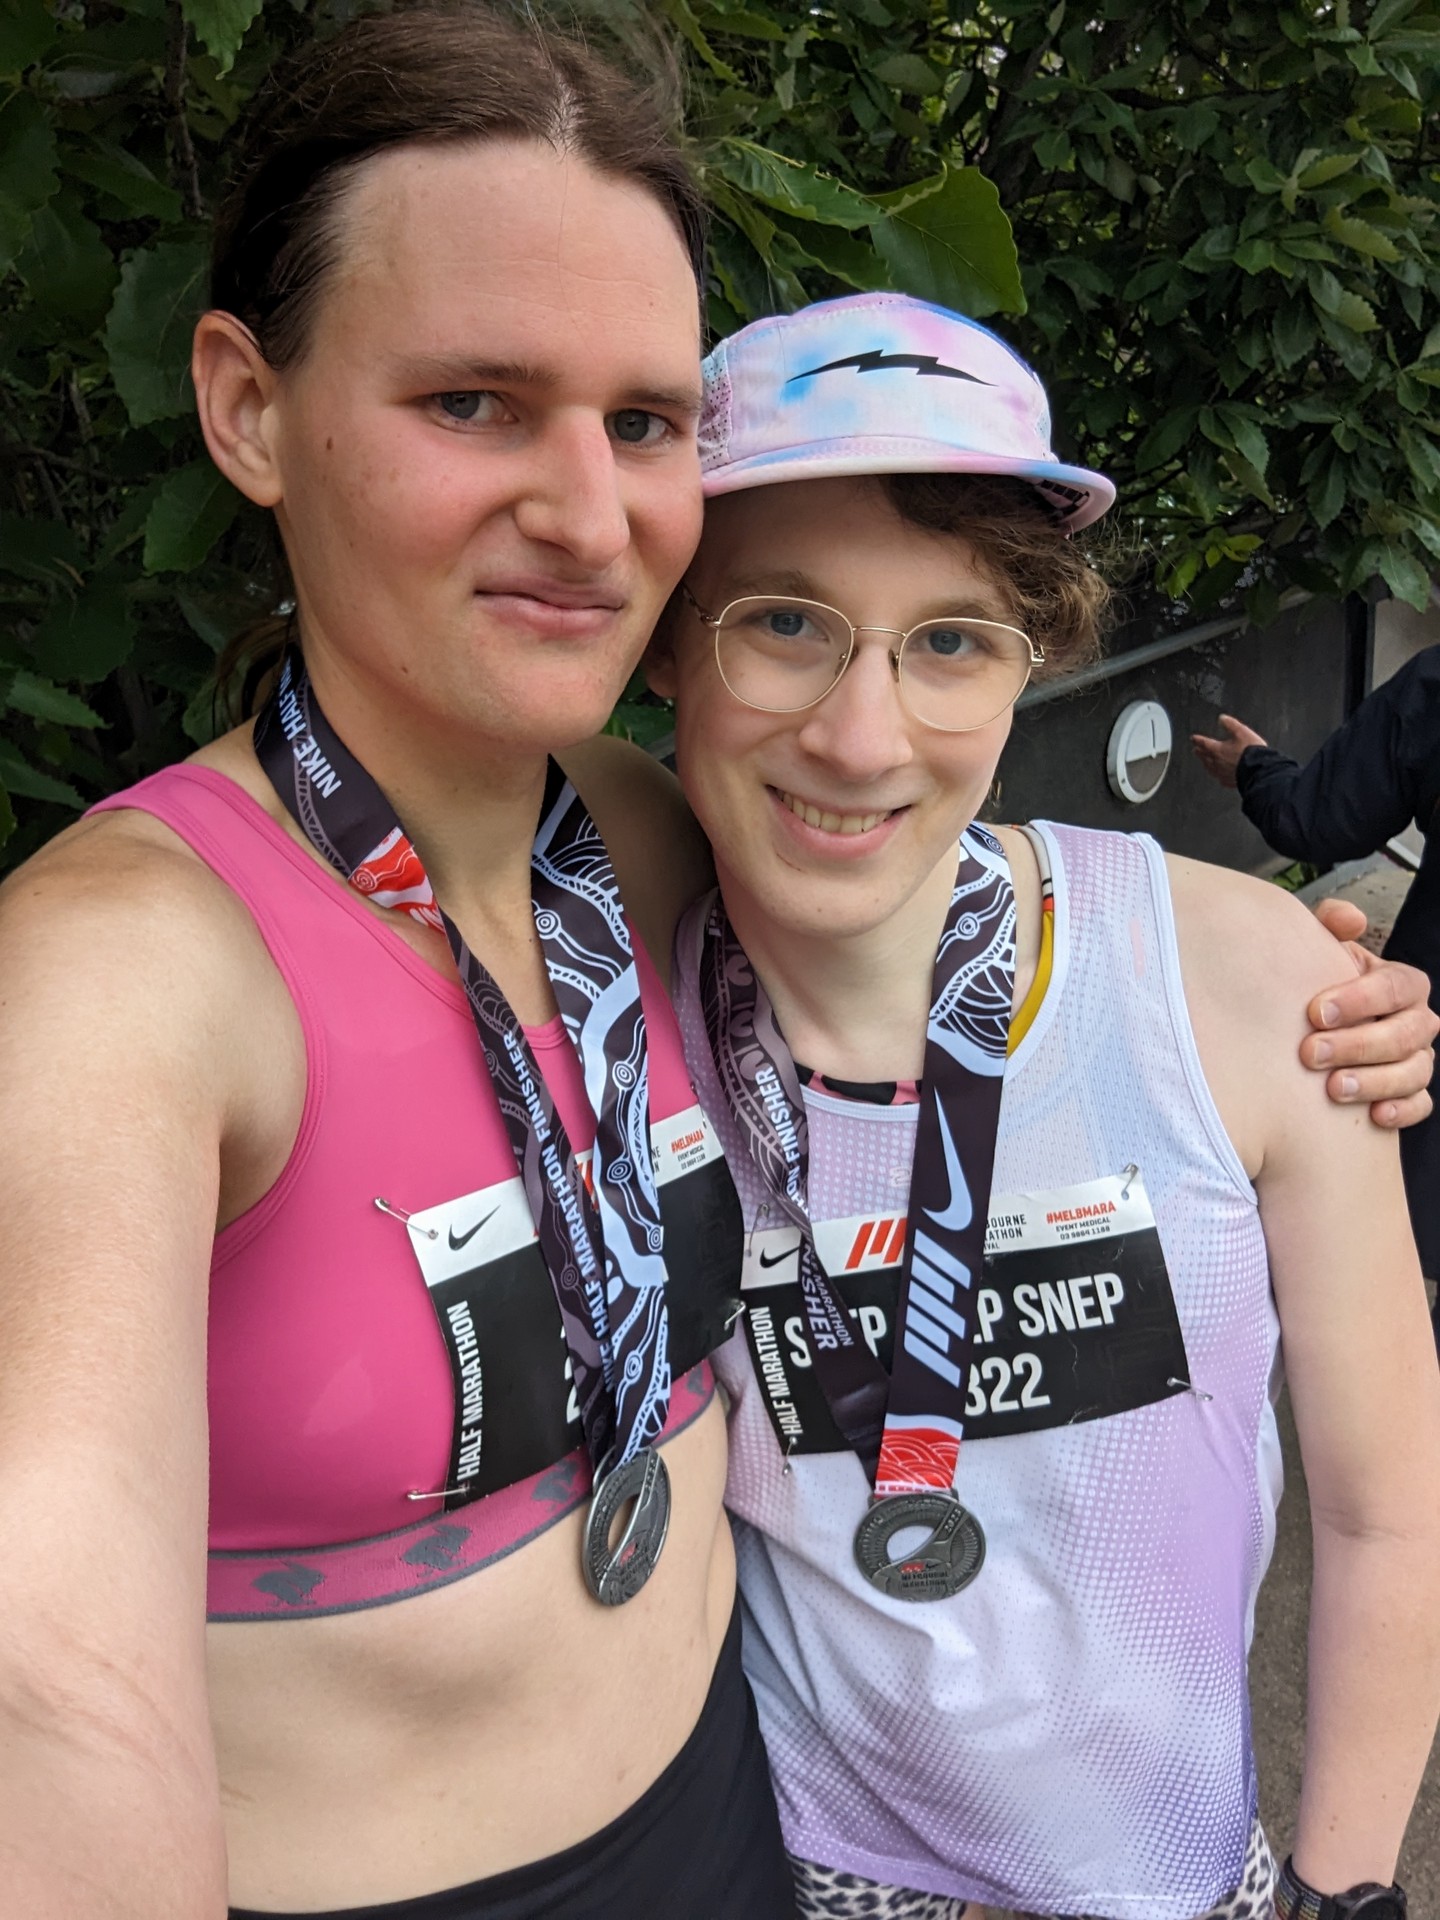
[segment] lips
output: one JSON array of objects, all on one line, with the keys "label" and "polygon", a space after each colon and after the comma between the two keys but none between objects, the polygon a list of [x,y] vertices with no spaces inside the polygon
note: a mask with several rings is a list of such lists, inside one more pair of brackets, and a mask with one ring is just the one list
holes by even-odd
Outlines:
[{"label": "lips", "polygon": [[624,596],[594,587],[574,588],[555,583],[506,581],[477,588],[475,597],[492,618],[517,627],[538,638],[587,639],[607,631],[626,604]]},{"label": "lips", "polygon": [[618,611],[626,605],[626,596],[614,589],[603,588],[596,582],[568,583],[545,576],[520,574],[489,580],[475,590],[482,596],[503,599],[531,600],[547,607],[563,610]]},{"label": "lips", "polygon": [[784,790],[773,789],[782,805],[812,828],[848,837],[870,832],[893,816],[900,809],[888,809],[863,813],[844,813],[826,809]]}]

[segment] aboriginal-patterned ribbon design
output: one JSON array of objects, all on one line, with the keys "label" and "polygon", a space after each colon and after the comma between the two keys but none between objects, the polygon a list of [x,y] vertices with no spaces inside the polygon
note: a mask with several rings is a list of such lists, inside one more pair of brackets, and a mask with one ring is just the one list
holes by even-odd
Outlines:
[{"label": "aboriginal-patterned ribbon design", "polygon": [[800,1279],[813,1361],[833,1417],[881,1496],[953,1486],[962,1441],[967,1378],[975,1328],[974,1293],[980,1279],[1013,993],[1015,908],[1008,866],[998,840],[975,824],[962,837],[956,881],[935,962],[892,1375],[887,1379],[820,1263],[814,1244],[808,1198],[808,1124],[797,1072],[770,1002],[717,897],[705,927],[699,983],[710,1048],[726,1098],[771,1195],[801,1232]]},{"label": "aboriginal-patterned ribbon design", "polygon": [[254,733],[257,756],[281,798],[319,852],[363,895],[446,933],[471,1009],[559,1305],[588,1452],[597,1468],[614,1449],[613,1466],[623,1465],[657,1437],[667,1417],[671,1388],[662,1224],[650,1150],[646,1034],[637,972],[610,856],[583,802],[552,761],[531,859],[534,917],[556,1003],[579,1055],[597,1130],[587,1182],[519,1021],[501,990],[437,902],[418,854],[384,794],[324,718],[297,650],[290,650]]}]

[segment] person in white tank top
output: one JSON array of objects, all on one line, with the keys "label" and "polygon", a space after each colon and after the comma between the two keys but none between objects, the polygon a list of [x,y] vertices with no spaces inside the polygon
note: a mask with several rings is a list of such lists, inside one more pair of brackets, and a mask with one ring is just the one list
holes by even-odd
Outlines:
[{"label": "person in white tank top", "polygon": [[[1037,1915],[1404,1920],[1396,1857],[1439,1713],[1440,1387],[1392,1139],[1320,1097],[1295,1058],[1295,1008],[1336,971],[1332,940],[1280,889],[1164,854],[1147,838],[1058,827],[976,828],[1025,678],[1074,664],[1093,641],[1104,592],[1068,534],[1106,511],[1110,483],[1054,459],[1041,383],[986,329],[904,296],[870,294],[755,323],[710,356],[701,444],[709,500],[704,540],[648,657],[652,686],[676,700],[677,771],[714,851],[720,893],[690,911],[677,937],[677,1006],[698,1091],[718,1126],[747,1212],[746,1319],[718,1360],[732,1405],[729,1503],[737,1519],[747,1648],[804,1915],[953,1920],[972,1902]],[[1315,1521],[1307,1755],[1291,1860],[1279,1878],[1258,1824],[1245,1663],[1281,1485],[1274,1418],[1282,1342]]]}]

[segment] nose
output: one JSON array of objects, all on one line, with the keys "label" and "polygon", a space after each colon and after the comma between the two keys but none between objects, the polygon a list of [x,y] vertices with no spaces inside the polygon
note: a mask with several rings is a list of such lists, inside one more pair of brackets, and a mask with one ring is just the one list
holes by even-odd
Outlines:
[{"label": "nose", "polygon": [[621,557],[630,542],[629,514],[607,424],[599,414],[577,409],[551,418],[529,450],[529,463],[514,511],[516,525],[527,539],[561,550],[586,571],[599,574]]},{"label": "nose", "polygon": [[801,747],[845,779],[857,781],[876,779],[913,759],[912,720],[902,702],[891,654],[896,638],[862,633],[839,681],[818,705],[806,711],[798,736]]}]

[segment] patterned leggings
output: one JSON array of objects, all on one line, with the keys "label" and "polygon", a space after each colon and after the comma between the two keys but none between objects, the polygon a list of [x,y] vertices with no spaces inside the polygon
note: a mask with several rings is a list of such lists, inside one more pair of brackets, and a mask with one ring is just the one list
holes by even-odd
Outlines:
[{"label": "patterned leggings", "polygon": [[[980,1920],[982,1910],[959,1899],[882,1885],[836,1869],[791,1857],[797,1896],[797,1920],[966,1920]],[[1251,1830],[1241,1881],[1235,1890],[1196,1920],[1273,1920],[1273,1899],[1279,1873],[1258,1819]],[[1001,1914],[992,1911],[992,1920],[1064,1920],[1064,1916]]]}]

